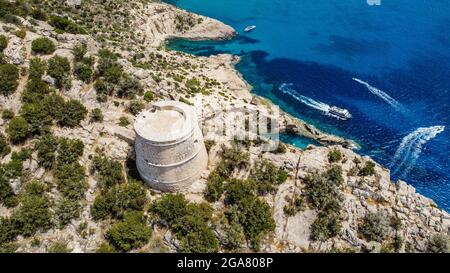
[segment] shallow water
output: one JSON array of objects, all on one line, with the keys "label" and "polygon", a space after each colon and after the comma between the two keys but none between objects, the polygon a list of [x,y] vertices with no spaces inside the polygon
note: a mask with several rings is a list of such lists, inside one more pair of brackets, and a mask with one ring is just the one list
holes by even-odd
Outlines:
[{"label": "shallow water", "polygon": [[[404,179],[416,187],[419,192],[435,200],[440,207],[450,211],[450,160],[448,154],[450,150],[450,35],[448,31],[450,24],[450,1],[402,0],[381,1],[382,6],[370,6],[363,0],[332,1],[328,0],[180,0],[171,2],[182,8],[221,20],[239,31],[240,35],[228,42],[194,42],[182,40],[174,40],[169,44],[169,48],[199,55],[226,53],[241,55],[243,60],[236,67],[254,87],[254,92],[270,99],[290,113],[316,125],[326,131],[354,139],[361,145],[361,153],[369,155],[385,166],[391,168],[393,179]],[[349,110],[354,117],[348,122],[325,115],[321,107],[335,105]],[[247,25],[257,25],[256,29],[249,33],[242,33]],[[285,140],[294,144],[304,142],[290,137]]]}]

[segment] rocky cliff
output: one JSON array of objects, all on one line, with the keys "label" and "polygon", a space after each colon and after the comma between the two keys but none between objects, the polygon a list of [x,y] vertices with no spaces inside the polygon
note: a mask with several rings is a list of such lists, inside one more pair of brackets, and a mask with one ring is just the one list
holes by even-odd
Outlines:
[{"label": "rocky cliff", "polygon": [[[80,33],[69,33],[57,28],[48,21],[17,15],[17,21],[3,20],[0,24],[0,35],[4,35],[9,42],[3,52],[4,62],[16,65],[21,69],[16,90],[10,95],[0,94],[0,107],[13,112],[16,116],[24,115],[23,96],[29,81],[30,60],[37,57],[46,61],[55,56],[67,57],[73,70],[78,62],[74,53],[79,45],[85,45],[85,57],[93,59],[94,80],[83,81],[74,72],[68,76],[71,83],[69,87],[61,88],[54,77],[45,72],[42,79],[64,99],[80,101],[90,114],[97,108],[103,115],[102,122],[93,122],[92,115],[87,116],[76,126],[68,127],[53,123],[50,128],[55,137],[81,140],[84,149],[77,162],[85,167],[84,176],[87,186],[81,201],[79,214],[62,227],[55,224],[32,234],[19,234],[11,240],[17,252],[47,252],[57,242],[64,242],[71,252],[94,252],[112,237],[108,231],[115,222],[114,218],[98,220],[92,214],[92,207],[97,197],[105,192],[99,177],[91,167],[94,163],[93,155],[100,154],[121,164],[125,176],[133,170],[133,151],[134,133],[131,126],[135,114],[153,100],[173,99],[193,104],[201,117],[205,132],[209,129],[208,119],[217,111],[231,106],[268,112],[275,106],[261,98],[254,98],[248,85],[234,69],[238,57],[227,55],[197,57],[167,50],[161,46],[166,39],[176,37],[195,39],[228,39],[235,34],[233,29],[217,21],[180,10],[172,6],[152,1],[129,1],[125,3],[110,1],[82,1],[67,9],[64,3],[56,3],[53,11],[72,19],[87,31]],[[283,113],[279,121],[280,129],[313,138],[326,146],[319,147],[311,146],[304,150],[285,145],[279,152],[262,152],[258,143],[242,145],[240,149],[250,155],[246,166],[234,169],[230,177],[244,180],[252,177],[253,167],[263,160],[268,160],[287,174],[285,182],[275,186],[274,190],[257,197],[269,205],[275,225],[273,230],[262,235],[261,251],[274,252],[387,251],[410,252],[430,251],[430,242],[436,236],[447,236],[450,231],[450,215],[436,207],[435,203],[415,192],[414,188],[402,181],[392,183],[388,170],[347,148],[354,148],[354,143],[322,132],[304,122]],[[11,151],[0,157],[3,167],[13,160],[13,153],[27,147],[32,154],[23,160],[23,175],[13,178],[5,177],[17,196],[25,194],[27,186],[35,179],[43,182],[50,188],[45,194],[53,204],[64,198],[56,170],[42,167],[38,150],[39,136],[34,136],[21,143],[10,143]],[[130,97],[107,93],[108,100],[99,99],[99,85],[101,64],[100,49],[106,49],[116,53],[117,63],[141,91]],[[230,146],[233,141],[225,137],[211,142],[209,170],[184,195],[190,202],[199,203],[206,201],[204,192],[208,190],[210,177],[223,158],[223,145]],[[146,210],[154,235],[144,243],[132,251],[180,251],[180,242],[167,225],[154,220]],[[33,41],[44,37],[50,39],[57,47],[49,54],[37,54],[31,50]],[[223,197],[211,202],[214,217],[218,217],[229,210]],[[0,205],[0,216],[9,218],[26,205],[22,200],[16,207]],[[161,193],[145,188],[147,204],[161,197]],[[0,133],[8,137],[9,119],[4,118],[0,120]],[[208,225],[223,244],[219,225],[212,220]],[[114,11],[109,17],[94,9],[103,6]],[[236,248],[245,251],[253,251],[244,240]],[[43,1],[41,8],[50,12],[52,1]],[[97,28],[112,19],[111,27]],[[338,181],[334,187],[329,186],[330,181]],[[50,211],[56,213],[57,209],[51,206]],[[330,203],[322,208],[324,202]]]}]

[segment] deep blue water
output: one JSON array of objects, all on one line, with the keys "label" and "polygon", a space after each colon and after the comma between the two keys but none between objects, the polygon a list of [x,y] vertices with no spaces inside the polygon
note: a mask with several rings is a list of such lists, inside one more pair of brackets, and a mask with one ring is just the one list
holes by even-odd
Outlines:
[{"label": "deep blue water", "polygon": [[[369,155],[385,166],[391,168],[393,178],[405,180],[417,188],[419,192],[435,200],[440,207],[450,211],[450,123],[450,0],[381,0],[382,6],[369,6],[365,0],[211,0],[179,0],[168,1],[188,10],[218,19],[230,25],[241,33],[234,39],[226,42],[196,42],[181,40],[170,41],[169,48],[199,55],[230,53],[243,56],[237,68],[254,88],[253,92],[269,98],[285,110],[316,125],[323,130],[353,139],[361,145],[361,153]],[[344,121],[325,115],[323,111],[330,105],[335,105],[349,110],[354,115],[350,121]],[[301,146],[306,144],[303,139],[284,137],[285,141]],[[252,32],[244,34],[243,29],[250,24],[258,27]]]}]

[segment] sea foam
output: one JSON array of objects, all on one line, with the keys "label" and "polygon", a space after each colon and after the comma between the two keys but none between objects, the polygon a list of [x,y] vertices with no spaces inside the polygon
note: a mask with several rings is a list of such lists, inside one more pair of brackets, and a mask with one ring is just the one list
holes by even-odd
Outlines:
[{"label": "sea foam", "polygon": [[386,102],[399,112],[406,113],[409,111],[400,103],[385,92],[373,86],[366,82],[356,78],[353,78],[353,80],[367,87],[368,90],[373,94],[377,96]]},{"label": "sea foam", "polygon": [[296,100],[310,107],[323,112],[326,113],[329,111],[330,105],[327,104],[313,99],[309,97],[301,95],[293,89],[292,88],[293,84],[287,83],[283,83],[279,88],[279,90],[285,94],[289,95],[292,97]]},{"label": "sea foam", "polygon": [[428,142],[433,139],[439,134],[445,130],[445,126],[435,126],[431,127],[422,127],[417,129],[406,136],[402,140],[389,166],[396,169],[393,169],[393,174],[396,174],[400,172],[401,176],[406,176],[414,166],[415,162],[419,157],[422,152],[424,145]]}]

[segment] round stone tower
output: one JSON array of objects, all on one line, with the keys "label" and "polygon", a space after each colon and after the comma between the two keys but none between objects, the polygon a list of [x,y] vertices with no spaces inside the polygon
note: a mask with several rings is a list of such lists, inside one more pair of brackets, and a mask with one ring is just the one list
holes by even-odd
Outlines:
[{"label": "round stone tower", "polygon": [[177,191],[188,187],[195,181],[200,178],[202,172],[206,169],[208,158],[202,135],[194,108],[186,104],[176,101],[164,101],[155,103],[151,108],[141,113],[137,118],[134,125],[136,136],[135,144],[137,168],[143,180],[154,188],[163,191]]}]

